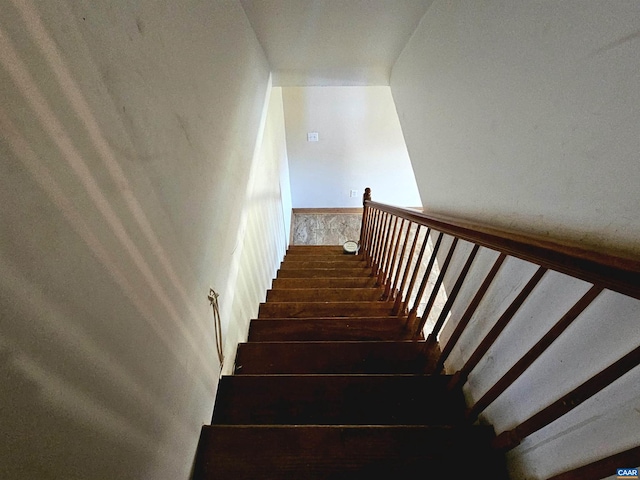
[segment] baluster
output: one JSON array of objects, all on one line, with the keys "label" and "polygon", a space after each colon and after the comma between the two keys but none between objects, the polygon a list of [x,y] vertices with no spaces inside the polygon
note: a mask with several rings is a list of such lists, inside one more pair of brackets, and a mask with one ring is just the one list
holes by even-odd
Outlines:
[{"label": "baluster", "polygon": [[371,207],[367,206],[365,208],[366,218],[365,222],[362,227],[361,230],[362,241],[360,247],[360,252],[363,256],[363,260],[366,261],[368,249],[369,249],[368,245],[369,239],[369,232],[371,225]]},{"label": "baluster", "polygon": [[[392,310],[393,315],[398,315],[402,307],[403,301],[403,293],[407,278],[411,268],[411,265],[417,244],[418,239],[421,228],[421,225],[417,224],[411,247],[404,270],[403,276],[399,290],[395,300],[394,306]],[[427,236],[429,235],[430,229],[427,229]]]},{"label": "baluster", "polygon": [[466,416],[468,420],[473,422],[484,409],[489,405],[517,379],[569,326],[595,299],[602,292],[603,287],[593,286],[574,305],[534,346],[491,388],[467,411]]},{"label": "baluster", "polygon": [[391,214],[384,212],[384,220],[383,227],[380,233],[379,242],[372,272],[372,276],[377,276],[382,267],[382,263],[383,259],[384,251],[388,237],[391,218]]},{"label": "baluster", "polygon": [[517,446],[526,437],[548,425],[591,397],[640,364],[640,345],[614,363],[553,403],[528,419],[513,429],[500,433],[493,441],[491,445],[495,448],[509,450]]},{"label": "baluster", "polygon": [[395,299],[398,295],[398,291],[397,289],[400,278],[401,272],[405,271],[402,268],[404,257],[405,252],[408,245],[410,236],[411,229],[413,224],[408,221],[408,225],[399,260],[398,261],[398,265],[395,276],[393,284],[389,293],[391,298]]},{"label": "baluster", "polygon": [[[432,268],[435,263],[440,246],[444,235],[440,231],[425,272],[417,293],[413,306],[410,311],[405,325],[410,328],[416,318],[419,305],[427,285]],[[425,237],[423,245],[427,245],[429,237]]]},{"label": "baluster", "polygon": [[440,372],[444,368],[444,364],[469,322],[500,269],[506,258],[506,254],[500,254],[494,263],[489,273],[488,273],[480,287],[458,323],[441,354],[436,365],[435,372]]},{"label": "baluster", "polygon": [[[383,300],[389,300],[391,296],[391,289],[393,273],[398,259],[398,251],[402,238],[402,234],[405,222],[404,217],[401,222],[397,238],[395,244],[391,264],[389,270],[389,275],[388,280],[385,285],[385,289],[384,293],[382,297]],[[398,276],[396,273],[395,277],[396,281]],[[406,241],[405,244],[406,247]]]},{"label": "baluster", "polygon": [[416,281],[420,268],[422,262],[422,258],[424,254],[428,242],[429,236],[429,230],[427,230],[427,235],[424,237],[416,263],[405,296],[398,314],[403,315],[406,311],[406,307],[410,300],[412,291]]},{"label": "baluster", "polygon": [[363,206],[363,212],[359,240],[358,245],[359,243],[359,250],[366,251],[365,245],[366,241],[366,233],[368,226],[368,216],[369,208],[365,203]]},{"label": "baluster", "polygon": [[422,331],[434,304],[436,299],[445,275],[447,271],[454,253],[458,241],[458,237],[454,237],[448,253],[440,271],[420,321],[415,332],[416,337]]},{"label": "baluster", "polygon": [[366,210],[367,214],[366,219],[366,224],[364,230],[364,234],[363,243],[361,247],[364,256],[364,260],[368,263],[368,260],[370,256],[371,244],[371,233],[373,229],[374,214],[374,210],[370,206],[366,205]]},{"label": "baluster", "polygon": [[380,239],[380,234],[384,221],[384,217],[385,213],[377,209],[376,227],[373,233],[372,243],[371,260],[371,268],[372,272],[374,272],[376,259],[377,251],[379,247]]},{"label": "baluster", "polygon": [[380,223],[380,227],[376,235],[376,244],[374,252],[374,256],[372,266],[372,276],[376,276],[379,266],[379,258],[383,243],[384,233],[386,227],[387,217],[390,215],[386,212],[381,212]]},{"label": "baluster", "polygon": [[[472,249],[454,286],[449,295],[441,313],[433,328],[432,332],[427,336],[427,343],[433,344],[437,343],[437,337],[451,309],[475,258],[479,250],[480,246],[476,244]],[[427,317],[423,315],[423,318],[417,331],[423,330]]]},{"label": "baluster", "polygon": [[[390,232],[390,227],[392,216],[392,214],[385,212],[385,218],[384,229],[382,230],[381,237],[380,248],[378,252],[376,264],[376,270],[373,275],[376,276],[382,271],[384,260],[385,252]],[[379,286],[379,280],[375,284]]]},{"label": "baluster", "polygon": [[371,254],[373,246],[373,232],[375,228],[377,211],[373,208],[369,206],[369,217],[367,233],[365,262],[368,267],[371,263]]},{"label": "baluster", "polygon": [[373,268],[374,257],[375,251],[377,245],[378,239],[377,235],[380,227],[380,219],[382,215],[381,211],[376,209],[374,212],[374,217],[373,226],[372,230],[371,235],[370,249],[368,259],[367,266]]},{"label": "baluster", "polygon": [[391,233],[388,238],[388,242],[385,248],[386,254],[385,252],[384,260],[382,265],[383,267],[378,277],[378,284],[383,285],[388,284],[389,270],[389,266],[392,254],[392,245],[395,239],[398,221],[398,217],[394,215],[393,225],[393,229]]},{"label": "baluster", "polygon": [[451,380],[448,388],[453,389],[463,384],[467,381],[469,374],[487,352],[532,291],[542,278],[547,269],[543,267],[539,267],[532,277],[515,299],[498,320],[480,344],[460,371],[457,372]]}]

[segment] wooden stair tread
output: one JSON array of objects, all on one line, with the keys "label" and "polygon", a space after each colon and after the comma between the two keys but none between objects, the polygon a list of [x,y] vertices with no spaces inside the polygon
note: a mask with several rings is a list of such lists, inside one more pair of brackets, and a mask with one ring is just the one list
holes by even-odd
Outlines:
[{"label": "wooden stair tread", "polygon": [[342,245],[291,245],[287,250],[286,256],[289,257],[300,255],[309,256],[315,255],[332,256],[352,256],[344,252]]},{"label": "wooden stair tread", "polygon": [[439,352],[438,346],[429,346],[406,329],[406,316],[392,316],[393,303],[380,300],[384,292],[361,255],[345,255],[341,246],[291,246],[255,319],[251,320],[247,342],[238,345],[234,375],[220,378],[211,426],[203,426],[194,469],[194,480],[292,479],[343,480],[381,478],[444,478],[457,474],[459,466],[476,476],[507,480],[504,457],[490,446],[495,436],[491,427],[470,425],[464,420],[465,402],[461,390],[447,390],[451,376],[432,375]]},{"label": "wooden stair tread", "polygon": [[330,278],[353,277],[367,277],[371,275],[371,269],[367,267],[353,267],[349,268],[342,268],[338,269],[332,268],[315,268],[295,269],[291,270],[283,269],[278,270],[276,278]]},{"label": "wooden stair tread", "polygon": [[440,425],[460,423],[464,421],[464,399],[460,391],[448,391],[446,387],[450,377],[443,375],[253,375],[223,376],[219,383],[212,424],[317,424],[384,425],[397,424],[414,425]]},{"label": "wooden stair tread", "polygon": [[365,276],[363,277],[340,277],[318,278],[277,278],[272,281],[272,289],[323,288],[370,288],[375,286],[377,279],[373,277]]},{"label": "wooden stair tread", "polygon": [[302,251],[288,251],[285,260],[289,261],[291,260],[293,261],[305,258],[310,259],[342,259],[353,258],[357,260],[363,260],[364,256],[360,254],[359,255],[349,254],[345,254],[342,250],[338,251],[317,251],[311,250],[306,252]]},{"label": "wooden stair tread", "polygon": [[390,316],[393,306],[393,302],[371,301],[353,301],[349,302],[269,302],[260,304],[258,318],[276,318],[280,317],[291,318],[328,317],[343,317],[362,316],[366,315],[374,317]]},{"label": "wooden stair tread", "polygon": [[238,345],[235,368],[235,375],[258,374],[306,373],[312,374],[353,373],[359,374],[364,373],[378,374],[387,373],[431,373],[435,367],[439,350],[436,345],[429,348],[425,342],[407,341],[374,341],[368,342],[356,341],[346,342],[259,342],[242,343]]},{"label": "wooden stair tread", "polygon": [[347,319],[335,318],[328,318],[294,319],[281,318],[277,319],[255,319],[250,322],[248,341],[255,342],[281,340],[286,341],[329,341],[352,340],[413,340],[413,335],[404,327],[405,319],[396,317],[386,317],[370,318],[352,317]]},{"label": "wooden stair tread", "polygon": [[203,427],[193,480],[243,480],[247,479],[308,480],[366,480],[381,478],[448,478],[459,472],[473,472],[474,477],[507,480],[504,462],[488,446],[493,436],[492,428],[483,426],[461,427],[426,427],[404,426],[381,427],[367,426],[227,426],[216,425]]},{"label": "wooden stair tread", "polygon": [[318,301],[322,302],[335,301],[379,301],[384,292],[384,288],[359,288],[307,288],[285,289],[272,289],[267,291],[266,303],[273,302],[303,302]]},{"label": "wooden stair tread", "polygon": [[303,255],[288,255],[283,259],[282,263],[295,263],[318,262],[352,262],[361,263],[366,262],[365,258],[360,255],[334,254],[307,254]]},{"label": "wooden stair tread", "polygon": [[396,317],[382,317],[374,318],[362,317],[340,318],[309,318],[304,320],[288,318],[267,318],[251,320],[249,331],[249,342],[265,342],[277,340],[290,341],[319,341],[352,340],[413,340],[413,335],[404,327],[405,319]]},{"label": "wooden stair tread", "polygon": [[307,269],[322,268],[320,269],[333,268],[337,269],[346,268],[369,268],[364,260],[357,261],[346,259],[348,260],[317,259],[319,260],[309,260],[285,261],[281,262],[280,269]]}]

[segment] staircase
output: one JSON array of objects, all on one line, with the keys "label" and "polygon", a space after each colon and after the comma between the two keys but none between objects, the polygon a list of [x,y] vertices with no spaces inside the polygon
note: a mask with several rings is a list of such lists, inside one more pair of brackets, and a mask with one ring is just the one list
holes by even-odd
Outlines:
[{"label": "staircase", "polygon": [[439,353],[438,344],[428,344],[410,334],[405,327],[406,317],[392,315],[393,302],[380,300],[384,293],[360,256],[343,254],[341,247],[294,246],[290,248],[257,319],[251,321],[248,342],[238,345],[234,376],[224,376],[219,384],[212,424],[202,428],[193,479],[324,479],[419,478],[440,479],[462,474],[497,479],[507,479],[503,456],[490,447],[494,434],[491,426],[473,426],[464,421],[465,404],[461,389],[448,390],[449,375],[433,374]]}]

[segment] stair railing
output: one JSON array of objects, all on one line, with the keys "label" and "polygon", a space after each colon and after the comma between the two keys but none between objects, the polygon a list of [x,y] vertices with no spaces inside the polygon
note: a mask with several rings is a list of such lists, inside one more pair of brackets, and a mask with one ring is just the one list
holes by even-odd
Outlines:
[{"label": "stair railing", "polygon": [[[640,261],[608,254],[525,235],[503,231],[445,217],[429,215],[414,210],[385,205],[371,200],[371,190],[367,189],[363,198],[363,212],[360,241],[362,254],[379,286],[384,287],[382,300],[393,302],[393,314],[406,317],[406,327],[412,331],[416,339],[422,339],[425,326],[438,296],[443,294],[443,280],[460,241],[470,242],[473,246],[467,254],[462,268],[446,296],[446,300],[425,341],[435,344],[480,248],[486,248],[499,252],[491,268],[477,287],[470,301],[459,310],[463,312],[446,344],[442,346],[436,369],[439,373],[485,295],[500,273],[501,268],[507,258],[515,257],[537,265],[535,272],[523,281],[524,285],[450,382],[449,388],[461,388],[472,371],[489,350],[525,301],[548,271],[560,272],[590,283],[591,287],[521,359],[467,411],[467,419],[472,422],[533,363],[606,288],[640,300]],[[515,427],[498,435],[494,442],[494,447],[508,450],[514,448],[527,436],[550,424],[640,364],[640,350],[639,346],[587,381]],[[453,237],[447,248],[442,247],[444,235]],[[638,448],[617,455],[632,455]],[[428,299],[425,304],[421,301],[426,294]]]}]

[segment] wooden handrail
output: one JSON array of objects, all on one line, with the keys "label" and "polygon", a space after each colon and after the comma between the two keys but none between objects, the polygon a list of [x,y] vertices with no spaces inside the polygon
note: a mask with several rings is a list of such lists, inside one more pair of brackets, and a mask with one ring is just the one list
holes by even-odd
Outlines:
[{"label": "wooden handrail", "polygon": [[[489,351],[548,270],[559,272],[592,284],[591,288],[567,311],[560,315],[556,323],[492,386],[466,412],[467,421],[472,422],[531,366],[604,290],[608,289],[640,300],[640,260],[529,235],[494,228],[465,221],[382,204],[370,200],[370,189],[364,199],[362,246],[364,255],[379,285],[386,286],[382,300],[393,301],[392,314],[407,315],[406,324],[419,340],[440,288],[459,239],[470,242],[473,246],[461,271],[457,273],[451,290],[425,342],[436,344],[438,337],[480,247],[485,247],[498,253],[489,272],[471,287],[472,298],[457,309],[462,312],[437,361],[435,371],[439,372],[469,323],[507,258],[512,256],[537,265],[537,269],[485,335],[478,342],[462,367],[450,379],[448,388],[460,390],[470,374]],[[640,364],[640,346],[558,399],[549,398],[547,406],[510,430],[502,432],[493,440],[494,447],[507,450],[515,447],[524,438],[556,420]],[[438,270],[434,267],[444,235],[453,237],[446,258]],[[430,289],[429,299],[419,320],[417,314],[428,285]],[[422,276],[417,293],[413,295],[418,276]],[[395,230],[399,219],[403,220],[400,229]],[[414,306],[407,311],[410,300]]]},{"label": "wooden handrail", "polygon": [[442,216],[429,215],[419,212],[383,204],[366,199],[364,205],[392,214],[410,221],[459,238],[542,266],[635,298],[640,300],[640,260],[600,252],[519,233],[511,232]]}]

